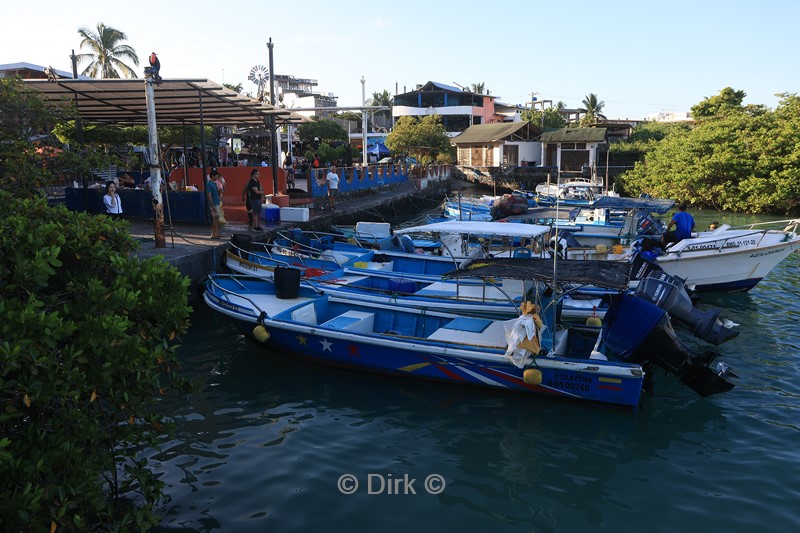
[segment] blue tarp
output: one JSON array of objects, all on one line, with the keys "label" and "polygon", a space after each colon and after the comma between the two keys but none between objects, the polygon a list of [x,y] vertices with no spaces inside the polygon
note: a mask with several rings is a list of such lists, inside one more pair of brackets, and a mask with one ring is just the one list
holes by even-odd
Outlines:
[{"label": "blue tarp", "polygon": [[378,159],[379,158],[390,155],[391,151],[381,142],[378,142],[373,145],[370,145],[367,149],[367,154],[373,154],[378,155]]}]

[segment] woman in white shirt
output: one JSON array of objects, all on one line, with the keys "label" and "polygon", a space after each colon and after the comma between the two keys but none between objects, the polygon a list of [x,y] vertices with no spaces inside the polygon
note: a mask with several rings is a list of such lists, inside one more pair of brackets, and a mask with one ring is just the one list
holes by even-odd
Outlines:
[{"label": "woman in white shirt", "polygon": [[121,218],[122,212],[121,200],[116,191],[117,187],[113,182],[108,182],[106,185],[106,193],[103,198],[103,200],[106,210],[107,215],[113,218]]}]

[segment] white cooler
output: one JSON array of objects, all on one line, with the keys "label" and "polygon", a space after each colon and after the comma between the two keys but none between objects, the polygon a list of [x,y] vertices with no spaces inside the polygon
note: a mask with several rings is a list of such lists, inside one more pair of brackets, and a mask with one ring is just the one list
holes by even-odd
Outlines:
[{"label": "white cooler", "polygon": [[309,219],[309,208],[289,207],[280,207],[280,220],[283,222],[307,222]]}]

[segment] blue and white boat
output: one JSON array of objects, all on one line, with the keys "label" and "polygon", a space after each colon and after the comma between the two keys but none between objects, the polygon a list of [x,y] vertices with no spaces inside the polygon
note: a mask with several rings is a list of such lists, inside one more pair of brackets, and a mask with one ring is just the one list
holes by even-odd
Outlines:
[{"label": "blue and white boat", "polygon": [[653,263],[669,275],[684,279],[687,287],[699,292],[727,292],[746,291],[754,287],[776,267],[781,261],[800,248],[800,236],[797,231],[800,224],[800,219],[795,219],[754,224],[736,228],[724,224],[712,231],[697,232],[691,237],[669,245],[664,250],[660,250],[660,241],[652,239],[643,239],[631,246],[631,259],[633,263],[633,279],[642,279],[650,268],[648,264]]},{"label": "blue and white boat", "polygon": [[[651,364],[658,364],[668,369],[703,396],[729,390],[734,386],[707,366],[717,354],[697,354],[684,347],[673,333],[666,313],[651,303],[626,295],[602,328],[583,327],[558,329],[544,326],[534,307],[524,310],[525,314],[510,320],[495,320],[382,304],[365,305],[348,298],[322,294],[299,285],[299,271],[288,288],[280,278],[274,283],[212,274],[207,281],[204,300],[212,309],[233,319],[242,332],[272,351],[325,364],[415,378],[481,386],[536,395],[585,400],[634,407],[639,404],[643,389],[651,383]],[[279,278],[289,269],[278,269]]]}]

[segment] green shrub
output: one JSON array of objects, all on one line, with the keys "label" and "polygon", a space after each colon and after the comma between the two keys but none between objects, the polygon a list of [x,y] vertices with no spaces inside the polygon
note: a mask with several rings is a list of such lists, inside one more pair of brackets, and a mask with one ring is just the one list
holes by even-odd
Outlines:
[{"label": "green shrub", "polygon": [[141,260],[128,254],[138,245],[128,235],[126,223],[47,206],[42,199],[18,199],[0,191],[0,301],[0,480],[0,523],[4,531],[37,531],[89,529],[145,529],[158,521],[152,509],[162,496],[162,486],[139,456],[142,449],[154,445],[169,429],[156,409],[160,396],[179,390],[184,384],[176,375],[175,339],[188,328],[187,280],[160,258]]}]

